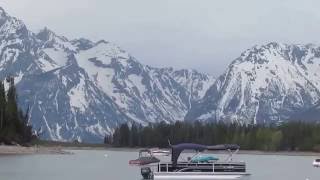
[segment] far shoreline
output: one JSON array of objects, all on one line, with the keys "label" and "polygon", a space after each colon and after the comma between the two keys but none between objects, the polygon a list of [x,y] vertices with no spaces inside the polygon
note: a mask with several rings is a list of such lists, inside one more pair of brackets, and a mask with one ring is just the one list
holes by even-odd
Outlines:
[{"label": "far shoreline", "polygon": [[[246,155],[271,155],[290,156],[319,156],[320,158],[320,152],[299,151],[269,151],[249,150],[241,150],[241,148],[237,154]],[[150,149],[150,147],[113,147],[109,146],[101,147],[94,147],[86,146],[84,147],[63,147],[64,150],[97,150],[112,151],[131,152],[139,152],[139,150],[144,149]],[[229,152],[223,151],[205,151],[204,153],[206,152],[218,154],[226,154]],[[166,150],[170,150],[170,148],[160,148]],[[157,147],[152,147],[155,148]]]},{"label": "far shoreline", "polygon": [[63,155],[72,154],[72,152],[66,151],[63,148],[59,147],[52,147],[36,146],[29,146],[29,147],[17,145],[0,145],[0,156],[7,155],[23,155],[42,154],[58,154]]},{"label": "far shoreline", "polygon": [[[73,142],[61,142],[51,141],[37,140],[29,145],[28,147],[17,145],[0,145],[0,155],[17,155],[40,154],[73,154],[72,150],[73,151],[84,150],[93,151],[97,150],[98,151],[112,151],[133,152],[137,152],[142,149],[147,149],[151,147],[116,147],[104,144],[96,144]],[[316,156],[320,157],[320,152],[304,151],[271,151],[249,150],[241,150],[241,148],[237,154],[246,155],[267,155],[290,156]],[[226,154],[229,152],[223,151],[208,151],[206,152],[217,154]],[[169,148],[161,148],[163,149],[170,150]]]}]

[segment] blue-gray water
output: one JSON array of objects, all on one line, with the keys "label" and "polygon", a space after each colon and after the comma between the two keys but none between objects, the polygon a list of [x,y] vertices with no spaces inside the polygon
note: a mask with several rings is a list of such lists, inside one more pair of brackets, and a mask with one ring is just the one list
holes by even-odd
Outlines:
[{"label": "blue-gray water", "polygon": [[[111,151],[86,151],[74,151],[75,155],[30,155],[8,156],[0,156],[0,179],[3,180],[141,180],[138,167],[132,167],[128,165],[128,160],[133,159],[137,157],[137,152]],[[307,156],[286,156],[264,155],[236,155],[235,159],[247,161],[248,171],[252,174],[250,178],[252,180],[320,180],[320,168],[314,168],[312,165],[312,161],[317,157]],[[222,155],[218,155],[218,157],[222,157]]]}]

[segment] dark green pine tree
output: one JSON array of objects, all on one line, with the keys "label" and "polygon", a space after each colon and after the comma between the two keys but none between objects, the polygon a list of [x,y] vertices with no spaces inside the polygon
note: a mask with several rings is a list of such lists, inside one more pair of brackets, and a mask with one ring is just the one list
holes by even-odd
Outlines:
[{"label": "dark green pine tree", "polygon": [[137,125],[134,123],[133,122],[130,130],[129,141],[129,146],[132,147],[138,146],[138,142],[139,138],[138,129]]},{"label": "dark green pine tree", "polygon": [[33,137],[32,130],[32,126],[28,125],[28,110],[25,115],[22,110],[18,108],[17,101],[17,95],[13,77],[9,77],[5,79],[9,85],[9,88],[6,94],[3,82],[0,82],[0,142],[3,142],[7,144],[12,144],[13,142],[23,144],[30,142]]},{"label": "dark green pine tree", "polygon": [[128,124],[124,123],[126,124],[122,124],[120,127],[120,145],[123,146],[127,146],[125,147],[129,146],[129,140],[130,130]]},{"label": "dark green pine tree", "polygon": [[17,106],[17,98],[16,89],[14,85],[14,79],[13,77],[9,77],[8,76],[7,81],[9,84],[9,88],[7,94],[7,106],[8,118],[12,119],[17,120],[18,107]]},{"label": "dark green pine tree", "polygon": [[14,141],[18,141],[17,132],[19,132],[21,129],[18,117],[18,113],[17,100],[16,90],[14,84],[14,79],[13,77],[9,77],[8,76],[7,81],[9,84],[9,88],[7,94],[6,116],[8,123],[8,127],[7,136],[8,138],[13,140]]},{"label": "dark green pine tree", "polygon": [[5,117],[6,103],[7,105],[6,99],[5,88],[3,82],[0,82],[0,132],[2,132],[3,128],[4,128],[6,123],[5,121]]}]

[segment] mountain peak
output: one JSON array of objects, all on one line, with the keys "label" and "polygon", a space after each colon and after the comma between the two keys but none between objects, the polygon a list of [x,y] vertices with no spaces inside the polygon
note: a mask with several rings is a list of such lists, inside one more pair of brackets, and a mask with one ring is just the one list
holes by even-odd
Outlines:
[{"label": "mountain peak", "polygon": [[101,44],[108,44],[109,42],[105,40],[101,39],[103,40],[100,40],[95,43],[96,45]]},{"label": "mountain peak", "polygon": [[55,34],[52,30],[45,26],[44,28],[39,31],[39,33],[44,33],[51,34]]},{"label": "mountain peak", "polygon": [[78,38],[80,39],[75,39],[70,42],[78,48],[78,50],[87,50],[93,47],[94,45],[94,43],[90,40],[83,38]]},{"label": "mountain peak", "polygon": [[36,35],[39,39],[44,41],[48,41],[54,37],[55,35],[56,37],[55,33],[46,27],[45,27],[39,31]]},{"label": "mountain peak", "polygon": [[0,8],[0,17],[7,17],[7,14],[5,10],[1,7]]},{"label": "mountain peak", "polygon": [[284,45],[283,43],[275,42],[271,42],[266,45],[268,47],[278,47]]},{"label": "mountain peak", "polygon": [[43,41],[49,41],[53,40],[57,37],[62,40],[64,41],[68,41],[66,37],[65,39],[65,37],[56,35],[56,33],[49,29],[50,28],[45,27],[42,29],[36,34],[37,38]]},{"label": "mountain peak", "polygon": [[320,65],[319,59],[320,55],[320,48],[314,45],[290,44],[272,42],[264,45],[255,46],[241,54],[241,56],[231,63],[227,70],[215,83],[207,92],[205,96],[198,103],[193,105],[191,109],[186,116],[185,120],[202,120],[229,121],[245,123],[273,123],[282,120],[290,120],[295,114],[311,107],[320,99],[319,69]]}]

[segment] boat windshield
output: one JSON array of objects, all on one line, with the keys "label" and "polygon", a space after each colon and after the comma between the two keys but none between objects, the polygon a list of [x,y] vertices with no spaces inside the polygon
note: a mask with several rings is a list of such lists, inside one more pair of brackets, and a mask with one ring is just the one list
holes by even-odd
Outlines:
[{"label": "boat windshield", "polygon": [[148,149],[143,149],[139,151],[139,157],[151,157],[152,155],[151,151]]},{"label": "boat windshield", "polygon": [[320,162],[320,159],[316,159],[315,162]]}]

